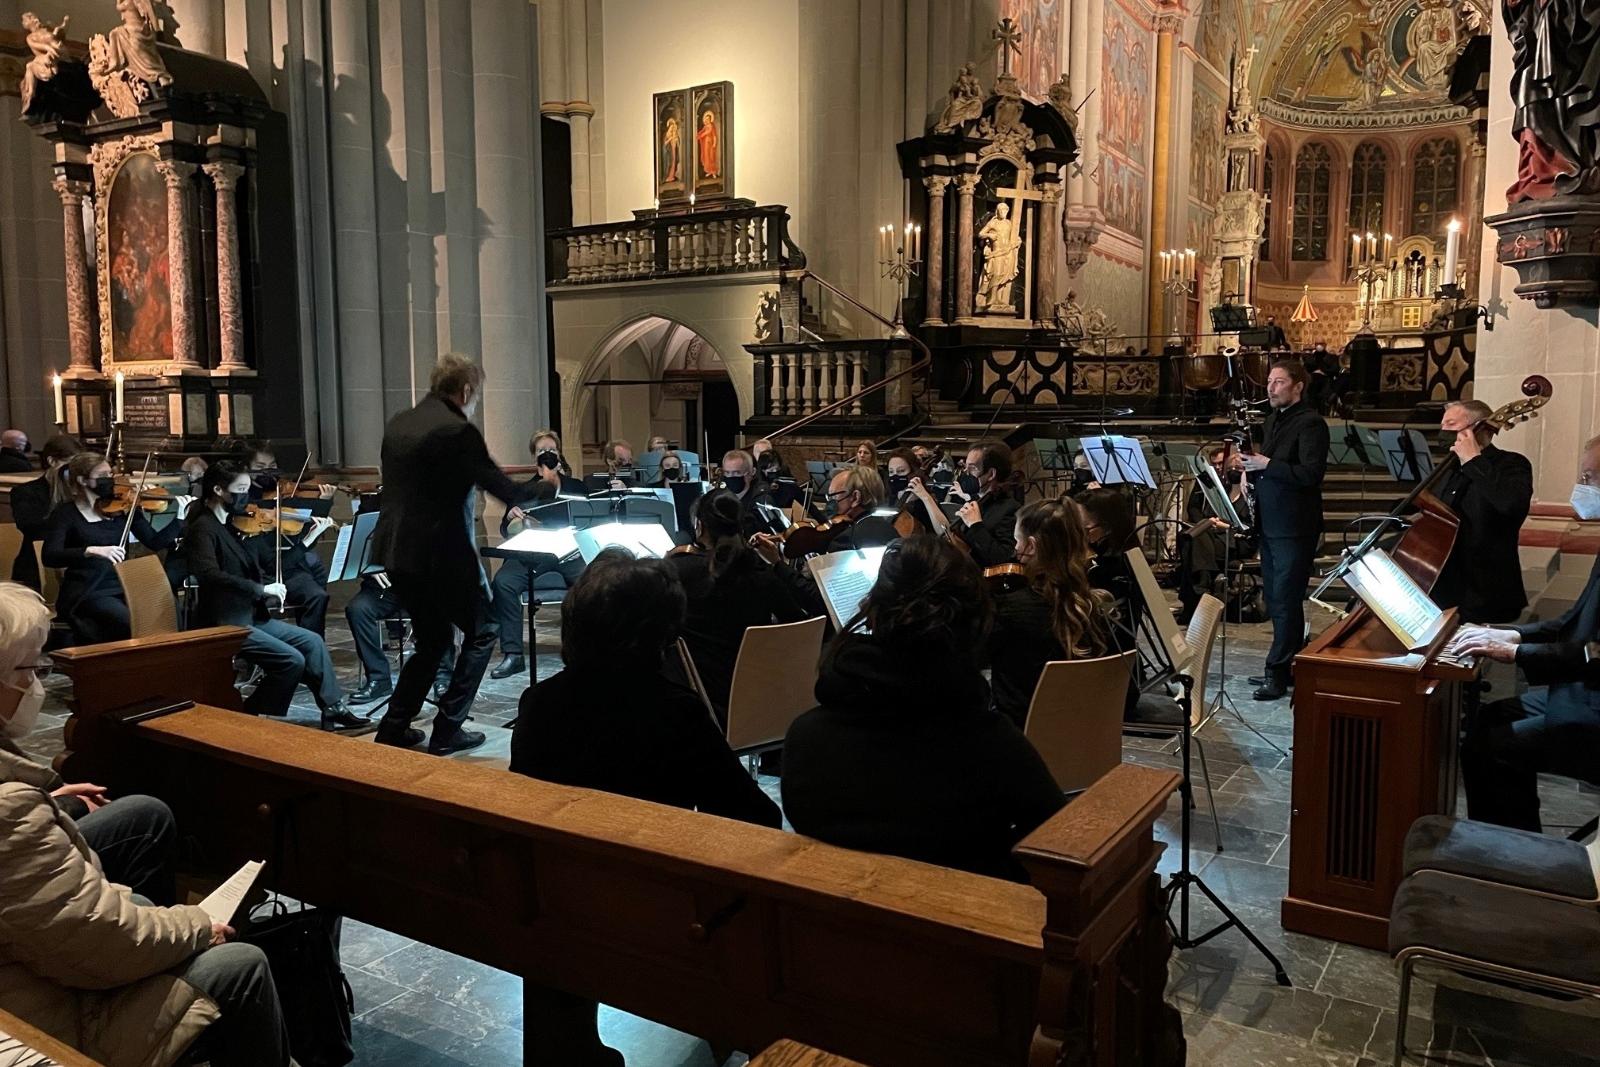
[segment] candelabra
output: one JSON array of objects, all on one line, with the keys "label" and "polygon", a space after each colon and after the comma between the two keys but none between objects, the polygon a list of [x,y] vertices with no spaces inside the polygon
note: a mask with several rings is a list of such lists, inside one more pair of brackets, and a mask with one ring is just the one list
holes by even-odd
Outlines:
[{"label": "candelabra", "polygon": [[1352,234],[1353,246],[1351,263],[1352,267],[1352,277],[1356,280],[1361,297],[1363,320],[1362,333],[1371,333],[1376,300],[1375,288],[1378,281],[1388,277],[1393,269],[1389,262],[1393,239],[1390,234],[1384,234],[1381,256],[1379,250],[1377,236],[1369,231],[1363,240],[1362,234]]},{"label": "candelabra", "polygon": [[1167,296],[1164,329],[1170,338],[1175,332],[1175,312],[1182,308],[1190,295],[1195,291],[1197,279],[1196,252],[1192,249],[1173,249],[1160,252],[1162,267],[1162,287]]},{"label": "candelabra", "polygon": [[908,278],[920,275],[921,260],[921,226],[906,223],[903,232],[891,224],[879,227],[879,263],[881,276],[893,279],[896,287],[896,294],[891,338],[898,340],[908,339],[909,335],[903,322],[902,309],[907,293]]}]

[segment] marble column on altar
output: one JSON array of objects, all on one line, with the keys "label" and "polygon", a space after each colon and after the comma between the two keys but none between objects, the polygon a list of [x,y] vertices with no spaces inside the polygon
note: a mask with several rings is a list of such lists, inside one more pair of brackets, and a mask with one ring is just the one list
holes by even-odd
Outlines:
[{"label": "marble column on altar", "polygon": [[216,271],[220,341],[220,361],[214,372],[218,374],[252,373],[244,352],[244,320],[240,273],[237,208],[237,186],[245,168],[237,163],[223,161],[204,164],[204,169],[215,187]]},{"label": "marble column on altar", "polygon": [[974,198],[978,174],[962,174],[957,180],[958,194],[958,248],[956,260],[956,301],[954,321],[958,324],[971,324],[976,322],[973,313],[974,261]]},{"label": "marble column on altar", "polygon": [[58,177],[51,184],[61,200],[62,212],[70,362],[64,376],[70,378],[92,377],[97,375],[93,357],[93,300],[90,290],[90,272],[84,238],[82,207],[84,199],[92,190],[89,182]]},{"label": "marble column on altar", "polygon": [[195,164],[169,159],[158,161],[157,168],[165,180],[167,191],[168,275],[170,302],[172,356],[170,366],[181,371],[198,367],[195,345],[193,295],[190,250],[192,246],[192,213],[189,209],[190,180],[196,169]]},{"label": "marble column on altar", "polygon": [[[1481,222],[1475,222],[1474,216],[1481,217],[1480,211],[1469,210],[1463,213],[1462,223],[1467,241],[1460,264],[1466,273],[1465,287],[1469,292],[1473,290],[1481,260],[1485,227]],[[1487,145],[1475,136],[1467,151],[1467,204],[1481,206],[1486,202]]]},{"label": "marble column on altar", "polygon": [[1059,182],[1053,182],[1041,188],[1041,199],[1038,215],[1038,272],[1033,309],[1033,319],[1040,324],[1048,322],[1053,313],[1057,295],[1056,270],[1060,253],[1058,243],[1060,231],[1059,208],[1063,189]]},{"label": "marble column on altar", "polygon": [[942,317],[944,248],[944,204],[946,191],[950,182],[949,177],[936,175],[924,179],[928,191],[927,242],[924,266],[926,282],[924,294],[925,325],[935,326],[944,325]]},{"label": "marble column on altar", "polygon": [[1171,165],[1171,131],[1173,120],[1173,59],[1177,34],[1181,30],[1183,15],[1164,11],[1156,17],[1157,38],[1151,181],[1151,212],[1148,230],[1146,278],[1148,291],[1148,314],[1146,330],[1151,333],[1165,332],[1164,294],[1159,263],[1160,251],[1167,245]]}]

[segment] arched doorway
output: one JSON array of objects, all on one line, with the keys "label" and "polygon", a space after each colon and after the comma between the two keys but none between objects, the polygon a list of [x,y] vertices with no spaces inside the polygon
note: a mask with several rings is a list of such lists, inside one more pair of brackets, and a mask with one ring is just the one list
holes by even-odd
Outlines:
[{"label": "arched doorway", "polygon": [[715,460],[736,443],[741,418],[738,398],[724,360],[710,342],[690,327],[664,316],[647,315],[617,329],[601,346],[577,387],[577,436],[582,444],[585,469],[595,469],[601,462],[601,449],[607,440],[626,439],[641,453],[652,436],[663,435],[677,446]]}]

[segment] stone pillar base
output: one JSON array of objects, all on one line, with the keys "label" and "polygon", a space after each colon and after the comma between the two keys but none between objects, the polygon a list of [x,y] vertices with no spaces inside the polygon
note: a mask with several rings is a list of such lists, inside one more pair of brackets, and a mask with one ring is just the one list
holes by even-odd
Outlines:
[{"label": "stone pillar base", "polygon": [[217,367],[208,372],[212,378],[228,378],[232,377],[247,378],[254,378],[259,373],[254,369],[246,367]]},{"label": "stone pillar base", "polygon": [[59,373],[64,380],[104,380],[109,376],[93,368],[69,367]]}]

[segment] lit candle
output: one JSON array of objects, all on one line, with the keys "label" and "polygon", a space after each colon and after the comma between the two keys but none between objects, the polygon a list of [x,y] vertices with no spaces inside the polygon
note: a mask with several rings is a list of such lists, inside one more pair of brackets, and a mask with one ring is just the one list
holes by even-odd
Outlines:
[{"label": "lit candle", "polygon": [[922,226],[918,224],[913,227],[912,240],[913,251],[912,256],[913,260],[920,260],[922,248],[921,236]]},{"label": "lit candle", "polygon": [[52,377],[52,382],[54,402],[55,423],[65,425],[63,382],[62,375],[55,373]]},{"label": "lit candle", "polygon": [[1359,233],[1352,233],[1353,246],[1352,259],[1352,266],[1359,266],[1361,258],[1361,238]]},{"label": "lit candle", "polygon": [[696,195],[692,191],[689,197],[689,205],[692,211],[694,209],[696,200]]},{"label": "lit candle", "polygon": [[1367,240],[1367,256],[1369,261],[1376,258],[1376,249],[1377,247],[1376,236],[1370,232],[1366,234]]},{"label": "lit candle", "polygon": [[654,200],[654,207],[655,211],[659,212],[660,204],[660,200],[658,196]]},{"label": "lit candle", "polygon": [[123,373],[119,370],[114,373],[114,420],[120,424],[123,420],[125,395],[124,397],[125,377]]},{"label": "lit candle", "polygon": [[1192,283],[1196,277],[1196,252],[1192,249],[1186,249],[1185,252],[1186,261],[1185,266],[1185,280]]},{"label": "lit candle", "polygon": [[1390,258],[1392,243],[1392,235],[1385,233],[1383,239],[1384,239],[1383,250],[1383,260],[1386,261]]},{"label": "lit candle", "polygon": [[1167,281],[1170,275],[1170,270],[1169,253],[1164,250],[1159,253],[1161,261],[1161,277],[1163,282]]},{"label": "lit candle", "polygon": [[1442,284],[1449,285],[1455,284],[1458,264],[1461,227],[1460,221],[1452,218],[1448,225],[1445,257]]}]

